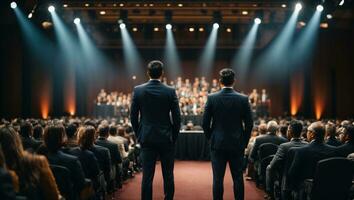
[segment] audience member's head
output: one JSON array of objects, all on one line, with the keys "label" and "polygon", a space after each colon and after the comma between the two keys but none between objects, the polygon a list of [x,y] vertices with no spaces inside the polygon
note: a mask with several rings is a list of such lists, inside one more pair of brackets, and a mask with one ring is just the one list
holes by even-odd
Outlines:
[{"label": "audience member's head", "polygon": [[24,150],[23,149],[20,137],[17,133],[13,128],[9,126],[5,126],[5,127],[0,128],[0,144],[5,157],[5,162],[8,168],[11,169],[16,169],[20,167],[20,159],[23,155]]},{"label": "audience member's head", "polygon": [[326,136],[329,137],[335,137],[336,135],[336,127],[334,123],[330,122],[328,122],[325,127],[326,131]]},{"label": "audience member's head", "polygon": [[148,65],[147,73],[150,78],[153,79],[160,79],[163,74],[163,63],[161,61],[155,60],[153,61],[151,61]]},{"label": "audience member's head", "polygon": [[33,133],[33,127],[31,123],[27,121],[23,122],[20,126],[20,135],[23,137],[32,137]]},{"label": "audience member's head", "polygon": [[314,140],[318,142],[323,142],[325,134],[325,127],[323,123],[319,121],[313,123],[308,127],[307,136],[308,141],[310,141]]},{"label": "audience member's head", "polygon": [[33,129],[33,137],[38,140],[42,140],[43,136],[44,129],[43,128],[41,125],[36,125]]},{"label": "audience member's head", "polygon": [[125,130],[123,126],[118,126],[118,131],[117,131],[119,136],[125,136]]},{"label": "audience member's head", "polygon": [[301,134],[303,129],[303,125],[302,125],[301,121],[296,120],[292,120],[290,123],[290,125],[288,127],[288,138],[300,138],[301,136]]},{"label": "audience member's head", "polygon": [[98,129],[98,133],[100,137],[102,137],[107,138],[109,134],[109,129],[108,125],[102,124],[100,125],[99,125]]},{"label": "audience member's head", "polygon": [[349,142],[353,144],[354,144],[354,125],[348,125],[347,124],[346,129],[344,136],[344,140]]},{"label": "audience member's head", "polygon": [[259,134],[262,135],[266,134],[267,132],[267,124],[263,123],[261,123],[258,128],[259,130]]},{"label": "audience member's head", "polygon": [[267,130],[269,134],[271,134],[275,135],[278,129],[278,125],[276,121],[272,120],[273,121],[269,121],[267,124]]},{"label": "audience member's head", "polygon": [[279,129],[280,135],[285,138],[287,138],[287,134],[288,126],[284,125],[281,125]]},{"label": "audience member's head", "polygon": [[69,138],[74,138],[76,134],[78,126],[77,128],[76,124],[72,123],[68,125],[65,130],[66,130],[66,136]]},{"label": "audience member's head", "polygon": [[79,146],[83,149],[88,149],[92,147],[94,143],[95,139],[95,134],[96,132],[94,127],[92,126],[88,126],[84,127],[80,127],[78,133],[78,142]]},{"label": "audience member's head", "polygon": [[109,126],[109,135],[114,136],[116,136],[118,131],[117,128],[118,127],[114,125],[110,125],[112,126]]},{"label": "audience member's head", "polygon": [[60,125],[50,125],[46,127],[44,133],[44,143],[49,152],[56,152],[62,147],[64,140],[65,130],[64,126]]},{"label": "audience member's head", "polygon": [[229,87],[233,86],[233,85],[235,81],[235,74],[233,70],[229,68],[224,68],[226,69],[222,69],[219,73],[220,79],[220,83],[224,86]]}]

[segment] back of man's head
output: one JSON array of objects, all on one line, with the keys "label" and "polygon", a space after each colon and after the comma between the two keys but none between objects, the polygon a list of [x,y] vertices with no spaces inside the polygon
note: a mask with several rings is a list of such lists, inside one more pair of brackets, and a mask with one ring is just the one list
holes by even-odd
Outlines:
[{"label": "back of man's head", "polygon": [[75,135],[77,131],[78,127],[73,123],[69,124],[66,128],[66,134],[68,138],[73,138]]},{"label": "back of man's head", "polygon": [[49,126],[45,128],[44,135],[44,141],[45,145],[50,152],[55,152],[60,149],[60,148],[63,144],[63,137],[65,133],[65,130],[63,126],[61,125],[49,125]]},{"label": "back of man's head", "polygon": [[325,127],[323,123],[319,121],[313,123],[309,126],[308,130],[314,134],[314,136],[313,134],[315,140],[321,142],[324,140],[325,132]]},{"label": "back of man's head", "polygon": [[108,137],[109,132],[109,128],[108,125],[104,124],[100,124],[102,125],[99,125],[98,130],[99,136],[102,137]]},{"label": "back of man's head", "polygon": [[279,129],[279,131],[281,135],[281,136],[286,137],[287,137],[287,132],[288,126],[284,125],[281,125]]},{"label": "back of man's head", "polygon": [[117,130],[117,126],[113,125],[112,125],[110,126],[109,127],[109,134],[113,136],[116,136],[118,131]]},{"label": "back of man's head", "polygon": [[259,135],[263,135],[267,133],[267,125],[265,123],[261,123],[258,128],[259,130]]},{"label": "back of man's head", "polygon": [[151,79],[157,79],[161,78],[161,77],[163,73],[163,63],[160,61],[156,60],[149,62],[147,69],[148,67],[147,71],[148,75]]},{"label": "back of man's head", "polygon": [[273,121],[269,121],[267,124],[267,131],[271,134],[276,134],[276,132],[278,129],[278,125],[276,121],[272,120]]},{"label": "back of man's head", "polygon": [[303,126],[301,122],[301,121],[296,120],[292,120],[290,123],[289,127],[291,134],[293,138],[300,138],[302,132]]},{"label": "back of man's head", "polygon": [[232,69],[228,68],[226,68],[222,69],[219,73],[220,79],[220,83],[225,86],[227,87],[231,87],[234,83],[235,79],[235,73]]},{"label": "back of man's head", "polygon": [[23,137],[31,137],[33,133],[33,127],[31,123],[27,121],[23,122],[20,126],[20,135]]},{"label": "back of man's head", "polygon": [[336,135],[336,125],[334,123],[330,122],[328,122],[325,127],[326,136],[333,137],[337,136]]}]

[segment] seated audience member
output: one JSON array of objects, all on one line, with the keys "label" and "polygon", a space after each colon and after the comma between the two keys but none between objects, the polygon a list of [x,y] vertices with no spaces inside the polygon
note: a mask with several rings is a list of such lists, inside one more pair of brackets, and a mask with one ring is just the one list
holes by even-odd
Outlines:
[{"label": "seated audience member", "polygon": [[333,146],[339,146],[343,144],[336,138],[336,127],[334,123],[330,122],[328,122],[325,127],[326,127],[326,135],[327,141],[326,139],[326,144]]},{"label": "seated audience member", "polygon": [[[278,149],[276,153],[271,162],[267,168],[266,176],[266,180],[267,184],[266,185],[267,191],[270,195],[270,197],[272,197],[274,181],[277,174],[280,177],[282,177],[281,182],[282,190],[287,190],[286,189],[286,179],[287,169],[285,169],[287,156],[288,156],[288,152],[290,148],[295,147],[300,147],[305,145],[309,143],[302,141],[301,139],[301,135],[303,127],[302,123],[301,122],[293,119],[288,127],[287,134],[287,138],[291,138],[291,140],[290,141],[279,145]],[[282,195],[284,199],[287,199],[284,194],[288,192],[282,191]]]},{"label": "seated audience member", "polygon": [[86,178],[90,179],[91,180],[95,183],[97,183],[97,178],[100,172],[97,159],[94,154],[94,153],[88,149],[92,147],[94,140],[94,135],[95,134],[90,131],[86,131],[92,126],[88,126],[88,128],[84,127],[81,127],[78,132],[78,147],[74,147],[67,152],[75,156],[79,159]]},{"label": "seated audience member", "polygon": [[256,126],[254,126],[252,131],[250,139],[246,149],[245,150],[245,166],[243,167],[247,167],[247,176],[246,180],[251,180],[254,174],[254,166],[250,163],[248,163],[248,158],[253,147],[255,139],[258,135],[258,127]]},{"label": "seated audience member", "polygon": [[273,121],[269,121],[267,125],[267,134],[257,136],[255,140],[254,146],[251,152],[251,160],[253,160],[253,162],[257,162],[258,160],[258,154],[259,146],[266,143],[270,143],[274,144],[279,145],[288,141],[288,140],[282,137],[277,136],[276,133],[278,129],[278,125],[277,122]]},{"label": "seated audience member", "polygon": [[308,178],[313,178],[318,161],[335,156],[335,147],[330,146],[324,143],[325,127],[322,122],[314,122],[308,127],[307,138],[310,143],[304,147],[294,148],[293,160],[289,170],[288,175],[289,183],[293,186],[301,186],[304,180]]},{"label": "seated audience member", "polygon": [[43,134],[44,130],[42,126],[40,125],[36,125],[33,129],[33,135],[34,139],[36,139],[38,141],[42,141],[43,139]]},{"label": "seated audience member", "polygon": [[36,151],[41,144],[41,142],[33,138],[33,127],[31,123],[26,121],[21,124],[20,129],[21,140],[23,145],[23,147],[25,150]]},{"label": "seated audience member", "polygon": [[95,143],[99,146],[105,147],[105,148],[109,149],[111,157],[112,164],[115,165],[116,165],[122,162],[122,160],[117,144],[114,143],[106,139],[109,137],[109,127],[106,125],[100,125],[98,129],[98,133],[99,135]]},{"label": "seated audience member", "polygon": [[55,199],[59,199],[60,195],[53,175],[47,160],[44,156],[40,156],[29,153],[23,150],[22,144],[20,139],[17,133],[13,128],[9,127],[4,127],[0,129],[0,144],[5,158],[6,168],[15,172],[19,179],[19,190],[18,195],[26,197],[28,199],[46,199],[50,200]]},{"label": "seated audience member", "polygon": [[346,143],[336,148],[337,155],[342,157],[346,157],[350,154],[354,152],[354,125],[348,125],[345,129],[343,138],[345,142]]},{"label": "seated audience member", "polygon": [[78,158],[76,157],[62,152],[61,148],[62,148],[64,140],[65,130],[62,125],[50,125],[45,128],[44,137],[44,145],[46,152],[44,152],[48,160],[51,165],[57,165],[62,166],[66,168],[70,171],[71,175],[71,179],[73,183],[74,187],[74,191],[76,191],[78,196],[82,199],[85,199],[91,196],[90,189],[86,183],[85,178],[81,164]]},{"label": "seated audience member", "polygon": [[15,200],[16,198],[16,192],[14,186],[14,181],[10,173],[6,170],[5,159],[3,154],[1,144],[0,147],[0,189],[0,196],[2,199],[11,200]]},{"label": "seated audience member", "polygon": [[66,147],[68,148],[77,147],[78,145],[77,138],[77,134],[76,136],[77,130],[78,128],[76,124],[72,123],[70,124],[65,128],[66,132],[67,140],[65,144]]},{"label": "seated audience member", "polygon": [[281,125],[279,129],[279,136],[284,138],[288,140],[290,138],[287,138],[287,134],[288,126],[284,125]]},{"label": "seated audience member", "polygon": [[123,137],[117,135],[118,130],[117,127],[112,125],[112,126],[109,127],[109,134],[108,141],[115,143],[118,147],[120,154],[122,158],[123,159],[127,158],[128,154],[126,151],[127,146],[126,145],[127,140],[125,138],[121,138]]}]

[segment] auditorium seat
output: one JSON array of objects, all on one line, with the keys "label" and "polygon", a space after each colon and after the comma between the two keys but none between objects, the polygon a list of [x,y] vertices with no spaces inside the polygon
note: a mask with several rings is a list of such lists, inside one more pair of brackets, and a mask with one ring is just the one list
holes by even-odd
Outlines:
[{"label": "auditorium seat", "polygon": [[70,172],[66,167],[57,165],[50,165],[50,167],[52,171],[54,176],[59,190],[62,196],[66,199],[75,199],[75,197],[73,189],[73,184],[70,177]]},{"label": "auditorium seat", "polygon": [[330,200],[334,199],[339,200],[345,200],[349,199],[350,189],[352,183],[354,172],[354,163],[348,159],[336,157],[322,160],[318,162],[315,174],[313,179],[307,179],[305,182],[305,195],[309,198],[313,200]]},{"label": "auditorium seat", "polygon": [[[263,159],[275,154],[278,148],[278,145],[271,143],[264,143],[259,146],[258,153],[259,163],[257,166],[256,171],[256,175],[255,180],[258,187],[259,185],[265,181],[265,174],[263,177],[261,172],[262,166],[261,168]],[[265,171],[267,166],[265,166],[264,173]],[[268,164],[269,164],[271,160],[270,160]],[[266,159],[265,161],[267,161]]]}]

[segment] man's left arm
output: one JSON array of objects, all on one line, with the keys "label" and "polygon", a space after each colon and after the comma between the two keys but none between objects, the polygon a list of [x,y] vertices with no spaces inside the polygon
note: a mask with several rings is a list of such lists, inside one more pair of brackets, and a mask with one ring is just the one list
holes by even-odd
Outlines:
[{"label": "man's left arm", "polygon": [[245,108],[243,117],[244,127],[244,137],[243,135],[244,142],[243,140],[244,147],[247,147],[251,134],[253,127],[253,122],[251,109],[250,104],[248,98],[245,98]]},{"label": "man's left arm", "polygon": [[130,114],[130,118],[133,130],[137,138],[138,138],[139,120],[140,107],[138,101],[137,93],[136,88],[133,93],[132,101],[131,105]]}]

